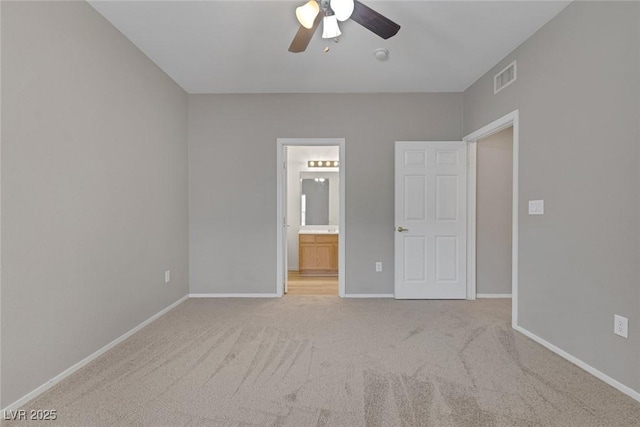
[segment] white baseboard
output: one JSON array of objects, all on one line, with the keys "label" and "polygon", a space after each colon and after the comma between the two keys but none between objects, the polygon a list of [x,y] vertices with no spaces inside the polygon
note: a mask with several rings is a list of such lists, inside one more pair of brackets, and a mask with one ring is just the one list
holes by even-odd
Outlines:
[{"label": "white baseboard", "polygon": [[272,298],[279,296],[275,293],[193,293],[188,295],[190,299],[191,298]]},{"label": "white baseboard", "polygon": [[347,298],[394,298],[394,294],[345,294],[344,297]]},{"label": "white baseboard", "polygon": [[488,299],[491,298],[512,298],[512,294],[492,294],[482,293],[478,293],[475,297],[479,299],[484,298]]},{"label": "white baseboard", "polygon": [[24,405],[28,402],[49,389],[81,368],[85,366],[135,333],[164,314],[171,310],[184,301],[188,299],[189,295],[186,295],[170,305],[141,323],[103,347],[80,361],[56,376],[52,379],[43,384],[8,406],[1,411],[3,414],[16,410]]},{"label": "white baseboard", "polygon": [[636,391],[605,374],[572,355],[541,338],[520,326],[515,325],[514,329],[545,347],[555,353],[574,364],[625,394],[639,402],[640,402],[640,392]]}]

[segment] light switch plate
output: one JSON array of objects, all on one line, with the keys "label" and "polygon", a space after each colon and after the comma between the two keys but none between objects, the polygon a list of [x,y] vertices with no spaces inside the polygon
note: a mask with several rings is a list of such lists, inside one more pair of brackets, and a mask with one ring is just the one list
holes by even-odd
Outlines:
[{"label": "light switch plate", "polygon": [[529,200],[528,205],[528,211],[529,215],[543,215],[544,213],[544,200]]},{"label": "light switch plate", "polygon": [[166,270],[165,273],[165,283],[169,283],[171,279],[171,275],[170,270]]}]

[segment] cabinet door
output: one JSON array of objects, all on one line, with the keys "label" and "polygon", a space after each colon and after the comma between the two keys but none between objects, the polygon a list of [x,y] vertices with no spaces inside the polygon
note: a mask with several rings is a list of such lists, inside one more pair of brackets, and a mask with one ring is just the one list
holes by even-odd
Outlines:
[{"label": "cabinet door", "polygon": [[332,274],[338,271],[338,235],[300,235],[299,244],[299,269],[301,273],[317,273]]},{"label": "cabinet door", "polygon": [[329,243],[316,243],[315,248],[315,264],[314,268],[327,271],[332,270],[333,256],[334,251],[333,248],[333,244]]},{"label": "cabinet door", "polygon": [[305,270],[309,270],[314,268],[315,260],[315,244],[308,244],[300,243],[299,254],[299,270],[303,271]]}]

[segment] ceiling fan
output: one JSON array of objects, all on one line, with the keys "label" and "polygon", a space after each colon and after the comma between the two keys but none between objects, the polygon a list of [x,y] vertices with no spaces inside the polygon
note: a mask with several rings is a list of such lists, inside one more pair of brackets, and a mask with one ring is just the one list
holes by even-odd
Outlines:
[{"label": "ceiling fan", "polygon": [[294,53],[304,52],[321,21],[323,22],[323,32],[322,37],[329,39],[338,37],[341,33],[337,22],[351,19],[368,29],[382,38],[387,39],[395,35],[399,31],[400,26],[386,17],[375,11],[357,0],[310,0],[295,10],[300,26],[288,50]]}]

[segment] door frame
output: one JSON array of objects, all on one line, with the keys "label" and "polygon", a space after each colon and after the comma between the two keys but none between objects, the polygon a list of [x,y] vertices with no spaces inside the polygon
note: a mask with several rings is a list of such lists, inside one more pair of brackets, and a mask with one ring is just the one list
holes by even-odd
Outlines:
[{"label": "door frame", "polygon": [[477,236],[476,223],[477,162],[477,142],[510,127],[513,127],[512,194],[512,327],[517,326],[518,314],[518,224],[519,176],[519,110],[515,110],[510,113],[467,135],[463,139],[468,145],[468,180],[467,207],[468,211],[467,220],[467,300],[475,300],[477,295],[476,282],[476,242]]},{"label": "door frame", "polygon": [[284,281],[285,275],[283,253],[284,247],[287,243],[287,236],[284,232],[283,219],[286,215],[283,211],[283,186],[287,184],[283,179],[282,170],[286,161],[284,154],[284,147],[289,146],[339,146],[339,152],[339,209],[339,264],[338,268],[339,286],[339,297],[345,297],[346,284],[345,280],[346,260],[346,211],[345,207],[346,193],[346,175],[345,138],[277,138],[277,161],[276,165],[277,185],[277,198],[276,202],[277,212],[276,216],[277,244],[276,250],[277,260],[276,295],[281,298],[284,294]]}]

